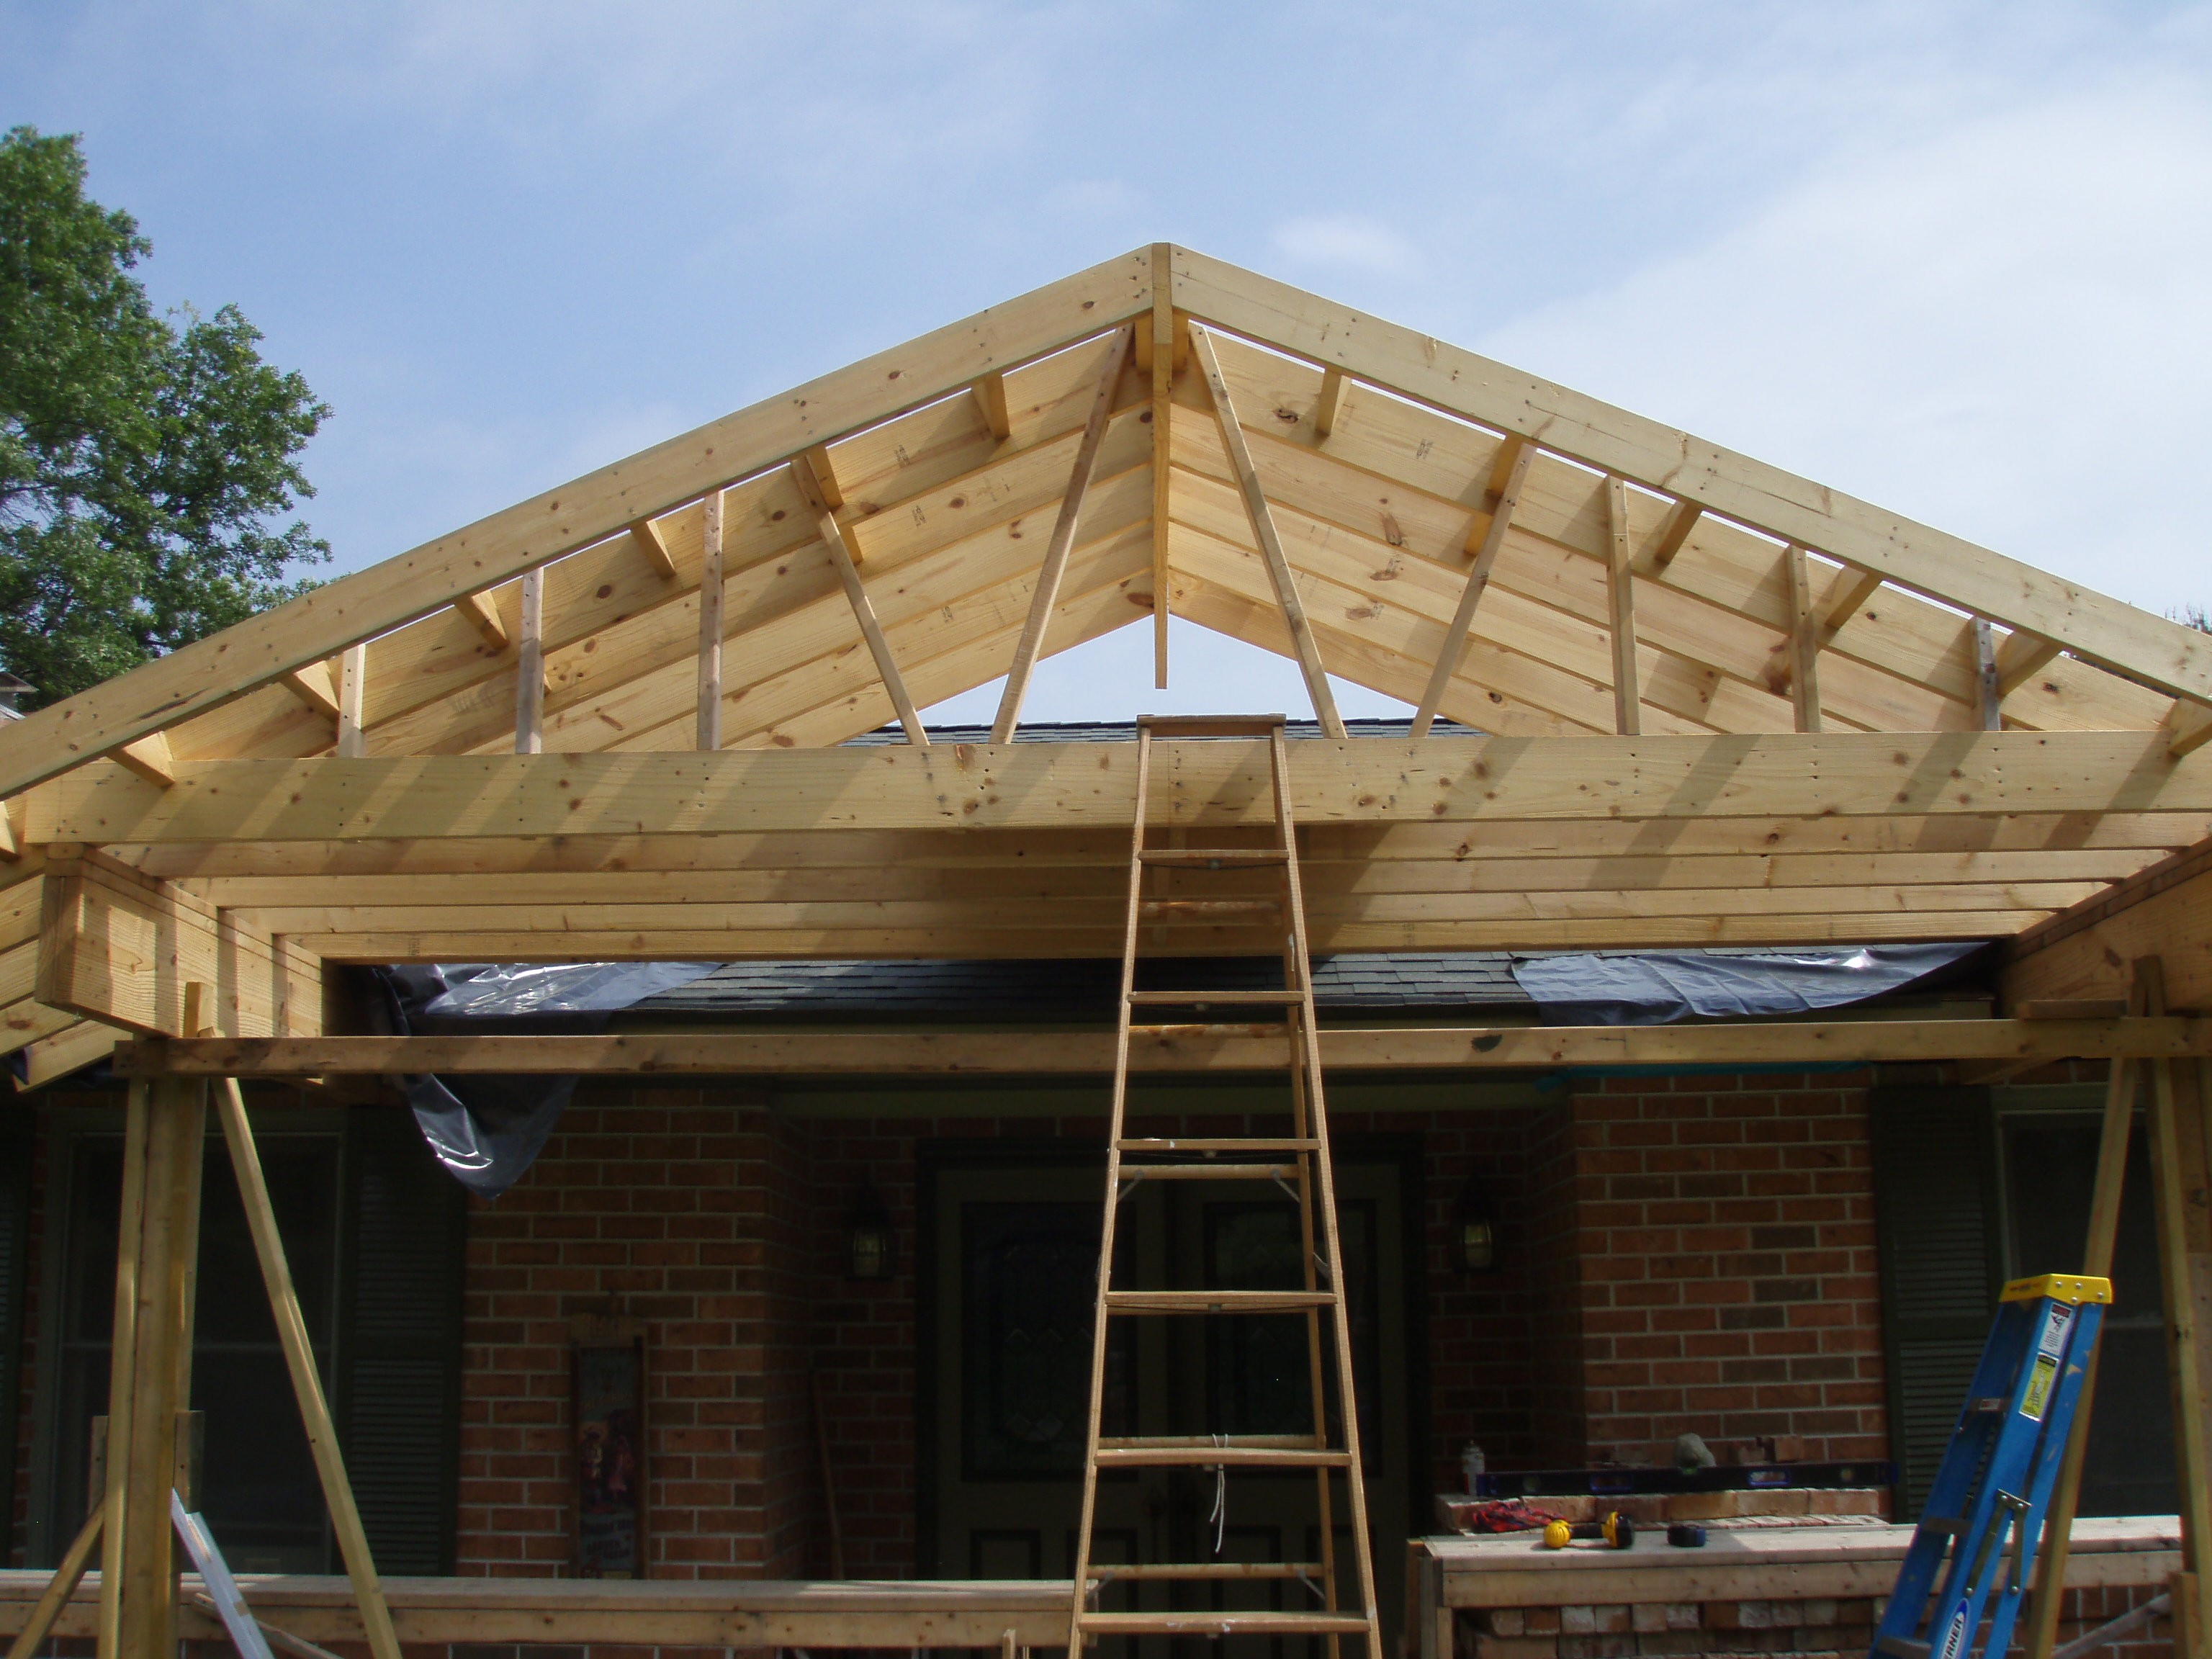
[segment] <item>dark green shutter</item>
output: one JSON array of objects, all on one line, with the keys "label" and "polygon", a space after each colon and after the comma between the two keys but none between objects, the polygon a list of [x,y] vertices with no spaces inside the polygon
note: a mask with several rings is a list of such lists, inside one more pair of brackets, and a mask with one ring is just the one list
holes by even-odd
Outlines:
[{"label": "dark green shutter", "polygon": [[0,1492],[11,1495],[3,1513],[0,1513],[0,1564],[11,1559],[14,1544],[12,1495],[15,1489],[17,1425],[19,1414],[33,1133],[30,1109],[17,1105],[0,1131]]},{"label": "dark green shutter", "polygon": [[351,1111],[348,1139],[349,1206],[337,1413],[349,1473],[377,1568],[393,1575],[441,1575],[453,1571],[457,1480],[465,1200],[464,1191],[433,1158],[405,1109],[379,1106]]},{"label": "dark green shutter", "polygon": [[1876,1089],[1869,1097],[1892,1454],[1900,1468],[1899,1520],[1917,1518],[1956,1423],[1992,1322],[2001,1269],[1992,1127],[1988,1090],[1978,1088]]}]

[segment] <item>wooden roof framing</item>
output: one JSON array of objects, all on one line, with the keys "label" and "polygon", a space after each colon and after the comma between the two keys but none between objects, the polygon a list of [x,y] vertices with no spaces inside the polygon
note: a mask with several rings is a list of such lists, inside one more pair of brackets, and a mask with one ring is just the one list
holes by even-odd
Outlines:
[{"label": "wooden roof framing", "polygon": [[[927,746],[917,710],[1006,677],[995,738],[1011,737],[1035,661],[1150,617],[1164,676],[1167,612],[1293,658],[1333,733],[1332,675],[1496,735],[1295,744],[1316,947],[1330,950],[1579,946],[2009,936],[2093,897],[2212,828],[2212,639],[1677,431],[1190,251],[1158,245],[1106,263],[600,470],[0,729],[0,1043],[32,1048],[32,1070],[81,1057],[100,1036],[69,1011],[185,1036],[183,994],[100,1000],[100,975],[197,951],[210,1028],[234,1036],[321,1030],[302,962],[470,957],[1111,954],[1128,761],[1112,745]],[[1235,744],[1178,757],[1181,821],[1236,823],[1252,778]],[[1185,929],[1182,949],[1233,950],[1250,942],[1220,924]],[[896,718],[911,747],[838,747]]]}]

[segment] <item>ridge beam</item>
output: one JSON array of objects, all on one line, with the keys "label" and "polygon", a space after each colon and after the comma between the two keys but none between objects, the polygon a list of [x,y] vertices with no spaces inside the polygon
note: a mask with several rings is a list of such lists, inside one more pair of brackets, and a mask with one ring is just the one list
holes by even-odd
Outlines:
[{"label": "ridge beam", "polygon": [[1474,543],[1471,526],[1469,545],[1474,556],[1459,604],[1416,713],[1409,734],[1413,739],[1427,736],[1442,700],[1471,644],[1471,627],[1538,452],[1534,443],[1518,437],[1508,439],[1499,459],[1505,469],[1479,545]]},{"label": "ridge beam", "polygon": [[1266,562],[1319,724],[1328,737],[1340,740],[1348,736],[1336,707],[1317,645],[1248,446],[1209,331],[1194,321],[1188,327],[1194,349],[1212,393],[1218,423]]},{"label": "ridge beam", "polygon": [[993,743],[1012,742],[1031,672],[1042,652],[1046,630],[1049,624],[1123,371],[1133,342],[1134,327],[1125,325],[1116,335],[1098,382],[1049,543],[1046,551],[1025,624],[1018,640],[993,727]]},{"label": "ridge beam", "polygon": [[830,505],[810,455],[801,455],[790,462],[790,472],[805,503],[816,520],[818,534],[828,548],[861,633],[911,746],[927,747],[930,742],[866,593],[842,526]]}]

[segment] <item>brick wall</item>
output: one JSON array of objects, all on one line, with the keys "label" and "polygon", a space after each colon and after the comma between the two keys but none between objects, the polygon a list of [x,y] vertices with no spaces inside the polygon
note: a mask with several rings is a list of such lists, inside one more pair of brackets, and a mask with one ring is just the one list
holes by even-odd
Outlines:
[{"label": "brick wall", "polygon": [[1688,1429],[1714,1442],[1784,1432],[1802,1437],[1813,1461],[1886,1455],[1887,1433],[1865,1078],[1856,1075],[1749,1078],[1717,1091],[1704,1078],[1611,1079],[1565,1108],[1571,1145],[1571,1173],[1547,1185],[1547,1246],[1577,1271],[1555,1270],[1555,1324],[1578,1320],[1578,1334],[1553,1330],[1543,1351],[1547,1385],[1566,1389],[1558,1414],[1564,1431],[1576,1403],[1583,1413],[1581,1447],[1565,1431],[1547,1432],[1545,1443],[1571,1462],[1669,1462],[1674,1437]]}]

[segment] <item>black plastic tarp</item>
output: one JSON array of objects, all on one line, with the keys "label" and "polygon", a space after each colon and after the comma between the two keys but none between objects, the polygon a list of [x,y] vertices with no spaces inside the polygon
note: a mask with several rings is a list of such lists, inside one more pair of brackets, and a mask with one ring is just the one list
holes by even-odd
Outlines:
[{"label": "black plastic tarp", "polygon": [[[437,1034],[463,1031],[495,1018],[508,1029],[545,1033],[589,1033],[603,1029],[610,1014],[714,972],[715,963],[568,963],[399,965],[377,969],[395,1034]],[[544,1145],[577,1086],[576,1076],[469,1074],[462,1076],[410,1075],[402,1081],[420,1130],[439,1159],[470,1191],[496,1198],[522,1176]]]},{"label": "black plastic tarp", "polygon": [[1736,1018],[1803,1013],[1843,1006],[1935,978],[1983,947],[1979,942],[1801,949],[1768,952],[1597,952],[1515,957],[1511,965],[1515,981],[1539,1006],[1547,1024],[1583,1025],[1652,1024],[1700,1018]]}]

